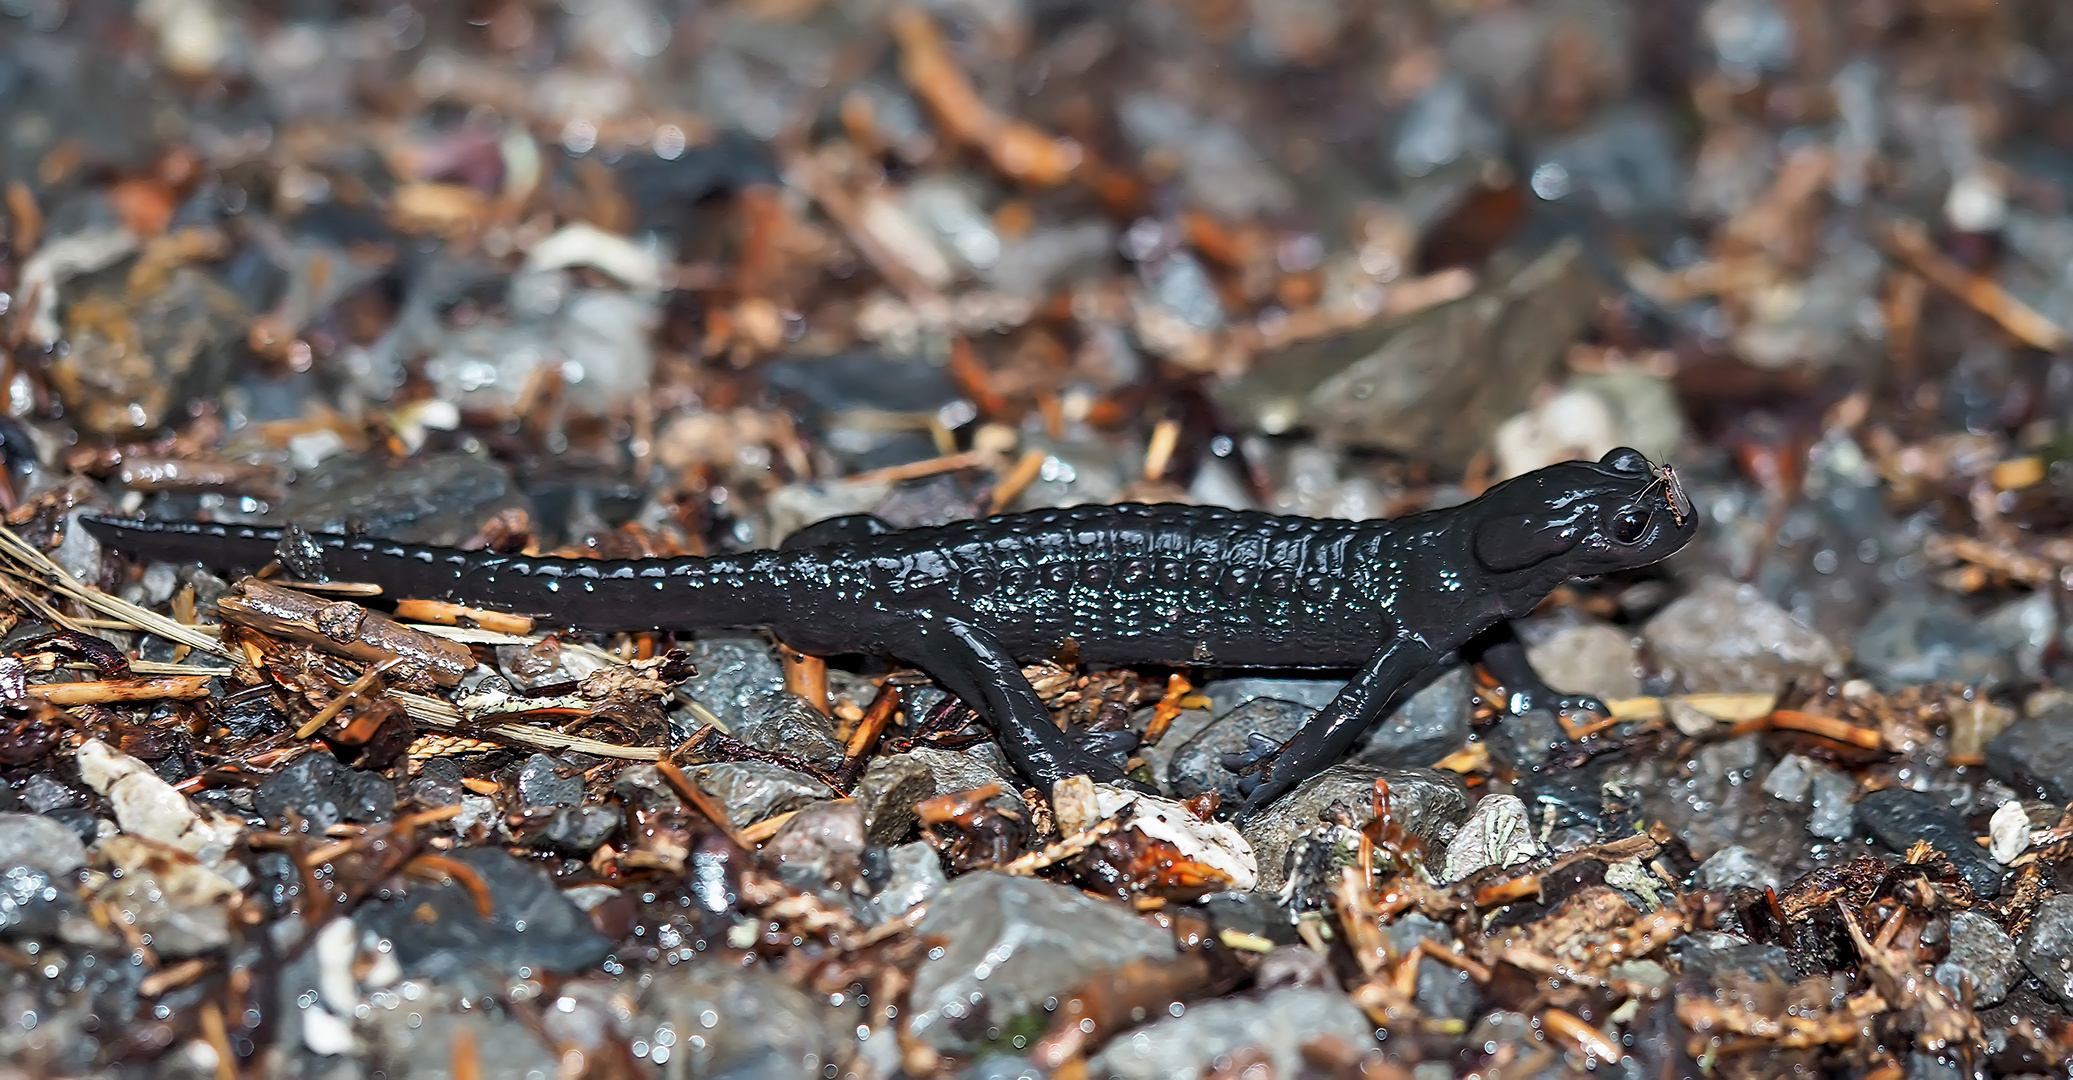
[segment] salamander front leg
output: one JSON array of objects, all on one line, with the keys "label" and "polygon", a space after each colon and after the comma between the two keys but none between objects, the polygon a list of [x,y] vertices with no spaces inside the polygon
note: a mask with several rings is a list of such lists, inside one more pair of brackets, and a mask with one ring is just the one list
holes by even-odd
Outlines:
[{"label": "salamander front leg", "polygon": [[1436,669],[1452,662],[1452,654],[1440,654],[1415,638],[1400,637],[1373,656],[1326,707],[1318,712],[1282,749],[1275,758],[1269,774],[1251,794],[1237,815],[1246,820],[1301,783],[1343,757],[1370,727],[1410,693],[1431,680]]},{"label": "salamander front leg", "polygon": [[1057,780],[1084,773],[1097,782],[1136,787],[1117,766],[1076,746],[1060,729],[1011,656],[989,633],[960,619],[939,616],[927,619],[901,642],[900,655],[919,666],[959,698],[980,710],[993,727],[1002,749],[1018,773],[1047,797]]},{"label": "salamander front leg", "polygon": [[1481,666],[1502,684],[1507,696],[1501,706],[1516,716],[1538,709],[1544,709],[1559,713],[1589,712],[1609,717],[1610,711],[1602,701],[1592,696],[1563,694],[1549,686],[1530,665],[1523,645],[1510,622],[1501,622],[1471,641],[1463,651],[1464,659]]}]

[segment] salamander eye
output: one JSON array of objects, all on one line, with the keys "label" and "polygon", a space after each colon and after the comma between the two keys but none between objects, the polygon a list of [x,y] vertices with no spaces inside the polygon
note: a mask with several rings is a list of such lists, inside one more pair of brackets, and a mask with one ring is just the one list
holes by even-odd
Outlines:
[{"label": "salamander eye", "polygon": [[1628,509],[1617,515],[1612,522],[1611,531],[1614,539],[1619,543],[1630,544],[1639,541],[1646,531],[1649,518],[1647,514],[1635,509]]}]

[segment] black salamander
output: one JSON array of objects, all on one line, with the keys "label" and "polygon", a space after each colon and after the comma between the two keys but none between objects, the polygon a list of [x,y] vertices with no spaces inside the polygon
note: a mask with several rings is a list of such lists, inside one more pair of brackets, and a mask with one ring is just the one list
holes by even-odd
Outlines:
[{"label": "black salamander", "polygon": [[[1300,518],[1181,505],[1082,505],[895,532],[869,515],[835,518],[806,528],[775,549],[704,558],[622,561],[495,555],[336,535],[316,535],[302,557],[320,553],[325,576],[379,584],[387,593],[525,613],[552,624],[606,631],[768,628],[789,646],[810,654],[877,654],[915,664],[989,719],[1016,770],[1041,790],[1075,773],[1127,784],[1119,769],[1058,730],[1018,663],[1053,656],[1070,639],[1088,663],[1358,669],[1341,693],[1276,754],[1240,813],[1253,813],[1342,756],[1377,719],[1458,661],[1479,662],[1507,687],[1510,709],[1605,710],[1595,699],[1561,696],[1534,674],[1508,621],[1525,615],[1564,580],[1642,567],[1675,553],[1697,532],[1692,508],[1670,467],[1653,468],[1641,453],[1622,447],[1597,462],[1560,463],[1496,485],[1467,504],[1390,520],[1357,522]],[[167,561],[253,569],[275,560],[282,529],[87,517],[88,529],[115,549]]]}]

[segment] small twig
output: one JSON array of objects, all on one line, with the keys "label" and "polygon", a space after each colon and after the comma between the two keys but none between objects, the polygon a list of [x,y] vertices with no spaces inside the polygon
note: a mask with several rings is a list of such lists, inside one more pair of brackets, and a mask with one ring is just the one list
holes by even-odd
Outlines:
[{"label": "small twig", "polygon": [[1149,439],[1142,474],[1146,481],[1154,482],[1162,479],[1170,466],[1172,457],[1178,445],[1180,426],[1178,422],[1169,418],[1158,422]]},{"label": "small twig", "polygon": [[1728,732],[1731,737],[1763,730],[1792,730],[1815,735],[1868,750],[1879,750],[1884,748],[1883,736],[1876,730],[1856,726],[1837,718],[1819,716],[1792,710],[1775,710],[1766,717],[1737,724]]},{"label": "small twig", "polygon": [[348,705],[374,687],[383,673],[402,663],[402,657],[396,657],[369,666],[364,673],[301,726],[295,733],[295,740],[307,740],[343,711]]},{"label": "small twig", "polygon": [[1038,477],[1048,456],[1045,452],[1033,449],[1025,452],[1017,462],[995,487],[989,499],[988,511],[991,516],[1005,512]]},{"label": "small twig", "polygon": [[383,588],[377,584],[358,582],[319,582],[303,581],[290,578],[268,578],[269,583],[301,592],[332,597],[356,598],[361,597],[377,597],[383,594]]},{"label": "small twig", "polygon": [[203,958],[193,958],[169,967],[163,968],[144,978],[138,985],[139,997],[156,998],[170,990],[190,984],[208,972],[213,965],[211,961]]},{"label": "small twig", "polygon": [[460,627],[470,625],[492,631],[518,636],[531,635],[535,622],[527,616],[475,608],[443,601],[405,599],[395,605],[395,616],[402,621]]},{"label": "small twig", "polygon": [[1559,1009],[1548,1009],[1543,1015],[1543,1023],[1549,1033],[1564,1039],[1581,1052],[1608,1064],[1619,1062],[1624,1054],[1598,1029],[1572,1014]]},{"label": "small twig", "polygon": [[27,696],[58,706],[168,700],[199,700],[209,696],[208,685],[210,675],[176,675],[142,679],[48,683],[26,687]]},{"label": "small twig", "polygon": [[1885,230],[1888,247],[1931,283],[1943,289],[1997,323],[2024,344],[2046,352],[2061,352],[2067,347],[2067,332],[2041,313],[2009,293],[1992,279],[1973,273],[1942,254],[1931,242],[1925,228],[1918,222],[1903,220],[1894,222]]},{"label": "small twig", "polygon": [[755,847],[732,822],[725,808],[702,789],[693,779],[672,763],[665,760],[657,762],[657,769],[679,796],[708,819],[740,848],[751,849]]},{"label": "small twig", "polygon": [[889,723],[900,707],[902,698],[898,685],[888,678],[881,686],[845,747],[844,758],[833,777],[838,790],[848,792],[861,776],[866,764]]},{"label": "small twig", "polygon": [[826,676],[827,666],[822,658],[808,655],[779,643],[779,652],[783,668],[785,688],[788,692],[803,699],[818,712],[825,716],[830,714]]},{"label": "small twig", "polygon": [[485,880],[474,870],[461,862],[441,855],[422,853],[416,855],[406,863],[406,870],[421,873],[426,870],[437,871],[464,888],[469,894],[477,913],[481,918],[488,919],[494,913],[494,898]]},{"label": "small twig", "polygon": [[217,1003],[212,1000],[201,1003],[199,1011],[199,1022],[205,1039],[214,1051],[217,1059],[215,1069],[217,1080],[237,1080],[238,1074],[234,1049],[229,1039],[224,1016]]},{"label": "small twig", "polygon": [[853,485],[890,484],[970,468],[983,468],[991,464],[993,456],[985,452],[973,450],[906,464],[893,466],[851,475],[842,479],[841,483]]},{"label": "small twig", "polygon": [[1047,845],[1036,851],[1027,853],[995,868],[1000,873],[1023,876],[1029,876],[1087,850],[1102,839],[1115,833],[1122,825],[1122,818],[1112,816],[1065,838]]}]

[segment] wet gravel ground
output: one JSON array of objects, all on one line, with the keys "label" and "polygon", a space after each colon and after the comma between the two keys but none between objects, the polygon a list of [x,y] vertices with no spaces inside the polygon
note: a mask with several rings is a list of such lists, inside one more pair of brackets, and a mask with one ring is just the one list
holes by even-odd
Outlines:
[{"label": "wet gravel ground", "polygon": [[[2073,1061],[2073,694],[2073,349],[2073,8],[2043,0],[1268,0],[1087,4],[1048,0],[477,0],[456,4],[0,0],[0,941],[0,1077],[1312,1077],[2051,1076]],[[1625,445],[1676,463],[1705,527],[1665,565],[1562,587],[1524,626],[1533,662],[1556,688],[1607,700],[1612,716],[1509,715],[1489,674],[1465,669],[1431,684],[1334,766],[1241,828],[1226,819],[1255,763],[1334,695],[1334,673],[1032,665],[1059,723],[1165,798],[1080,783],[1025,789],[973,713],[911,670],[795,654],[763,636],[598,635],[397,597],[125,560],[77,526],[81,511],[268,522],[483,549],[642,558],[763,548],[824,517],[871,512],[899,527],[1126,498],[1371,519],[1461,503],[1501,478]]]}]

